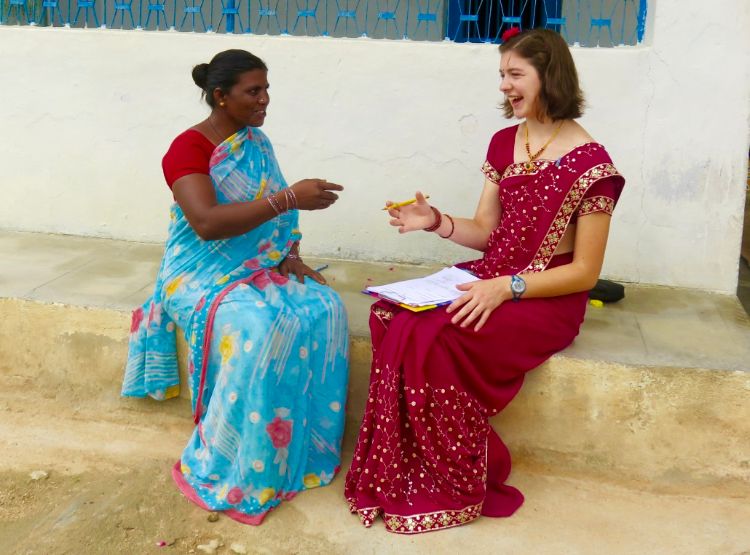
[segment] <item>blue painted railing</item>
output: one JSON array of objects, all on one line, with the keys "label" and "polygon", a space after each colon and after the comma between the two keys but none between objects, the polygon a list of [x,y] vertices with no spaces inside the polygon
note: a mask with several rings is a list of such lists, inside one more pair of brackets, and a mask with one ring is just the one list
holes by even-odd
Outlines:
[{"label": "blue painted railing", "polygon": [[586,46],[634,45],[642,41],[645,28],[646,0],[0,0],[0,25],[30,25],[64,27],[99,27],[130,29],[310,36],[358,37],[465,42],[500,42],[502,33],[511,26],[526,28],[544,27],[556,30],[571,44]]}]

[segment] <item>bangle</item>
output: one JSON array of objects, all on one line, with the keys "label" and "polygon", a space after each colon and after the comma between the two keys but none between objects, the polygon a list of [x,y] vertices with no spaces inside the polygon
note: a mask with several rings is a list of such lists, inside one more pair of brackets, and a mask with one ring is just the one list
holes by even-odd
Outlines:
[{"label": "bangle", "polygon": [[298,209],[298,204],[296,195],[291,188],[287,188],[283,190],[287,201],[287,205],[293,209]]},{"label": "bangle", "polygon": [[442,238],[446,239],[450,238],[453,234],[455,230],[455,223],[453,219],[450,215],[446,213],[446,214],[443,215],[449,220],[451,225],[451,229],[448,235],[443,236],[438,233],[438,235]]},{"label": "bangle", "polygon": [[269,203],[278,216],[279,215],[280,215],[287,210],[282,210],[281,206],[277,198],[273,195],[268,195],[267,199]]},{"label": "bangle", "polygon": [[440,212],[436,208],[431,206],[431,209],[435,215],[435,222],[430,226],[424,228],[424,231],[429,232],[433,232],[439,228],[442,222],[442,216]]},{"label": "bangle", "polygon": [[296,260],[301,260],[301,257],[297,254],[290,252],[286,255],[286,258]]}]

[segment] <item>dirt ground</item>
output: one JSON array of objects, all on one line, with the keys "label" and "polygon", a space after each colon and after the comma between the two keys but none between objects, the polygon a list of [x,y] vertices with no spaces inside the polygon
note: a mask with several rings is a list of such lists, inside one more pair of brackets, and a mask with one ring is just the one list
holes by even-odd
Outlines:
[{"label": "dirt ground", "polygon": [[[26,383],[0,381],[0,554],[203,554],[212,540],[219,544],[214,553],[291,554],[427,553],[433,555],[469,552],[476,554],[579,554],[750,555],[750,505],[747,492],[711,497],[664,494],[577,479],[535,474],[519,466],[511,480],[527,494],[527,504],[511,519],[482,519],[470,525],[429,535],[401,536],[386,533],[378,521],[371,530],[363,528],[343,503],[343,475],[329,487],[304,493],[272,513],[261,527],[243,526],[223,516],[210,523],[208,513],[190,504],[173,486],[169,472],[190,432],[189,407],[182,401],[163,403],[118,399],[116,395],[56,390],[41,394]],[[29,474],[42,470],[49,476],[34,481]]]}]

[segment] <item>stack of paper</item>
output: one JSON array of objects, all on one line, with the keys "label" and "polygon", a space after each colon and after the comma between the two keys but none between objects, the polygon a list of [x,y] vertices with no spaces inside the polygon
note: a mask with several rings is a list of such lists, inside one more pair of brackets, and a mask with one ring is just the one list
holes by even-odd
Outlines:
[{"label": "stack of paper", "polygon": [[412,309],[423,310],[452,302],[464,293],[456,288],[456,285],[476,281],[480,279],[468,272],[454,266],[421,278],[406,280],[380,286],[371,286],[366,288],[364,292]]}]

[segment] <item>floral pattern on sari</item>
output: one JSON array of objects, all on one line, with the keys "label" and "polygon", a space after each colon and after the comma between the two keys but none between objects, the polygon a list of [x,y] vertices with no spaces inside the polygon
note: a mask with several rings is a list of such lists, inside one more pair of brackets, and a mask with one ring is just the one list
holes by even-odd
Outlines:
[{"label": "floral pattern on sari", "polygon": [[[181,329],[189,345],[188,366],[190,395],[196,427],[172,475],[186,497],[205,509],[221,511],[241,522],[258,525],[271,509],[302,490],[328,484],[339,469],[348,373],[348,326],[343,305],[334,290],[308,279],[304,284],[278,274],[276,268],[299,236],[297,210],[284,213],[239,236],[215,241],[203,241],[190,226],[178,204],[171,207],[169,235],[153,296],[133,314],[128,358],[122,395],[166,399],[179,393],[175,332]],[[243,202],[267,196],[287,187],[267,138],[259,129],[243,129],[215,148],[209,165],[218,203]]]},{"label": "floral pattern on sari", "polygon": [[[444,306],[417,314],[381,301],[371,307],[370,322],[373,350],[369,394],[344,492],[350,508],[367,528],[381,516],[388,531],[403,534],[427,532],[469,523],[480,516],[509,517],[524,503],[521,492],[506,483],[511,467],[510,452],[487,420],[504,408],[520,390],[526,373],[569,345],[576,337],[585,313],[588,292],[582,292],[546,298],[523,298],[518,303],[505,302],[493,311],[480,331],[452,324]],[[496,183],[502,212],[481,259],[458,264],[484,279],[527,271],[541,271],[573,262],[573,253],[553,254],[573,217],[613,207],[624,183],[601,144],[591,143],[574,149],[557,161],[535,161],[531,169],[512,163],[513,127],[495,134],[482,170],[486,178]],[[589,195],[593,187],[600,187],[596,195]]]}]

